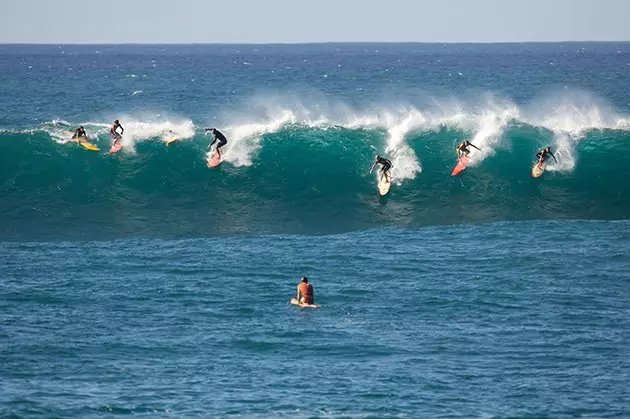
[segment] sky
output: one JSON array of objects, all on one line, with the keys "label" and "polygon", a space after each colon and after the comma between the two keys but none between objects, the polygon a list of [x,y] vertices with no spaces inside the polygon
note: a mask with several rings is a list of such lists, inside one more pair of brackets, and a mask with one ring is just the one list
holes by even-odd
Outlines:
[{"label": "sky", "polygon": [[321,0],[34,0],[0,0],[0,43],[292,43],[315,42],[517,42],[540,41],[630,41],[630,0]]}]

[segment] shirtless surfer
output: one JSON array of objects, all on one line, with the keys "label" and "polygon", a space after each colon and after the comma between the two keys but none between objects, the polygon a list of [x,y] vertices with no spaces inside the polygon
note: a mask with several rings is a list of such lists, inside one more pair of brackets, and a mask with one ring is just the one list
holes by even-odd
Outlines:
[{"label": "shirtless surfer", "polygon": [[551,155],[556,163],[558,162],[555,156],[551,151],[551,149],[548,145],[547,147],[537,152],[536,156],[538,159],[538,166],[542,167],[545,162],[548,158],[549,155]]},{"label": "shirtless surfer", "polygon": [[460,159],[464,156],[468,156],[470,152],[469,148],[467,147],[471,146],[480,151],[480,149],[474,145],[469,141],[466,140],[458,145],[456,148],[458,156],[458,159]]},{"label": "shirtless surfer", "polygon": [[215,128],[204,128],[206,134],[209,130],[213,135],[214,137],[211,143],[209,144],[208,148],[211,148],[218,140],[218,143],[216,149],[217,152],[220,159],[222,156],[222,152],[221,154],[220,148],[227,144],[227,140],[225,136],[220,131]]},{"label": "shirtless surfer", "polygon": [[[124,129],[119,122],[119,120],[115,120],[113,124],[110,129],[110,134],[114,137],[114,141],[113,146],[116,146],[120,141],[124,132]],[[120,132],[119,134],[117,130],[119,128],[120,128]]]},{"label": "shirtless surfer", "polygon": [[381,172],[385,177],[385,179],[389,182],[391,179],[389,174],[389,170],[390,170],[392,166],[392,162],[389,160],[379,156],[380,155],[376,155],[375,160],[370,170],[370,175],[373,171],[373,170],[377,164],[381,164]]},{"label": "shirtless surfer", "polygon": [[300,283],[297,288],[297,300],[299,304],[303,304],[314,305],[314,293],[312,285],[308,283],[308,277],[302,277]]}]

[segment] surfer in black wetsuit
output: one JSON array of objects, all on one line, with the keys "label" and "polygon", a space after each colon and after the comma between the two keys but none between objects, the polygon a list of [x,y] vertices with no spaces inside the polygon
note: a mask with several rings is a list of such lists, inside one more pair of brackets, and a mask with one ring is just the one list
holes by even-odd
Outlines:
[{"label": "surfer in black wetsuit", "polygon": [[216,148],[219,158],[221,158],[222,152],[221,154],[220,148],[227,144],[227,140],[225,136],[218,130],[215,128],[206,128],[204,129],[206,133],[209,131],[214,135],[213,141],[209,144],[208,148],[210,148],[218,141],[217,147]]},{"label": "surfer in black wetsuit", "polygon": [[76,139],[78,141],[85,140],[87,139],[87,135],[85,130],[83,126],[80,126],[75,132],[72,137],[72,139]]},{"label": "surfer in black wetsuit", "polygon": [[469,156],[467,155],[471,152],[468,148],[470,145],[480,151],[480,149],[468,141],[463,141],[465,142],[460,143],[456,148],[458,155],[458,159],[459,159],[464,156]]},{"label": "surfer in black wetsuit", "polygon": [[[111,128],[110,129],[110,134],[114,137],[114,141],[113,146],[115,146],[121,139],[124,132],[124,129],[119,122],[119,120],[115,120]],[[119,134],[117,130],[119,128],[121,129],[120,133]]]},{"label": "surfer in black wetsuit", "polygon": [[378,155],[376,155],[375,160],[370,170],[370,175],[377,164],[379,164],[382,166],[380,170],[383,175],[384,175],[388,183],[391,179],[389,174],[389,170],[390,170],[392,166],[392,162],[390,160],[383,158]]},{"label": "surfer in black wetsuit", "polygon": [[549,155],[551,155],[556,163],[558,162],[555,156],[551,151],[551,149],[549,146],[537,152],[536,156],[538,159],[538,164],[541,168],[545,162],[548,158]]}]

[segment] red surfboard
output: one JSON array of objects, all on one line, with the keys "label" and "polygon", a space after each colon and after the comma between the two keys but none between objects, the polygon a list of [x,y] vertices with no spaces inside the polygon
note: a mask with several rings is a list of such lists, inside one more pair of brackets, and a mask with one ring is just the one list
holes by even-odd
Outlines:
[{"label": "red surfboard", "polygon": [[462,172],[467,166],[469,162],[469,157],[467,156],[462,156],[453,170],[451,174],[452,176],[456,176]]}]

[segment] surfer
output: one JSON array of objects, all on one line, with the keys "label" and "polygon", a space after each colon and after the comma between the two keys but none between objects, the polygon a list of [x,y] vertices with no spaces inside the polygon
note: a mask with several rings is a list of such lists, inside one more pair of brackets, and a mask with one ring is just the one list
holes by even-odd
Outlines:
[{"label": "surfer", "polygon": [[208,148],[210,148],[218,141],[217,147],[216,148],[219,158],[221,158],[222,154],[220,150],[220,148],[227,144],[227,140],[225,136],[218,130],[215,128],[204,128],[206,134],[209,130],[214,136],[213,141],[209,144]]},{"label": "surfer", "polygon": [[308,283],[308,277],[302,277],[300,283],[297,288],[297,300],[299,304],[314,304],[314,293],[312,285]]},{"label": "surfer", "polygon": [[[110,129],[110,134],[114,137],[114,141],[113,146],[116,146],[120,141],[122,137],[121,137],[124,132],[124,129],[119,122],[119,120],[115,120],[111,128]],[[119,134],[117,130],[119,128],[120,128],[120,132]]]},{"label": "surfer", "polygon": [[536,156],[538,159],[538,164],[541,168],[545,162],[548,158],[549,155],[551,155],[556,163],[558,162],[555,156],[551,151],[551,149],[548,145],[547,147],[537,152]]},{"label": "surfer", "polygon": [[471,146],[480,151],[481,150],[469,141],[467,140],[458,145],[456,148],[458,155],[458,159],[460,159],[464,156],[469,156],[467,155],[471,152],[470,151],[467,147]]},{"label": "surfer", "polygon": [[72,139],[75,139],[80,142],[81,140],[85,140],[87,139],[87,135],[85,130],[83,126],[80,126],[75,132],[72,137]]},{"label": "surfer", "polygon": [[375,160],[370,170],[370,175],[373,171],[373,170],[377,164],[381,164],[381,172],[385,178],[388,183],[390,180],[389,170],[392,168],[392,163],[390,160],[383,158],[378,155],[376,155]]}]

